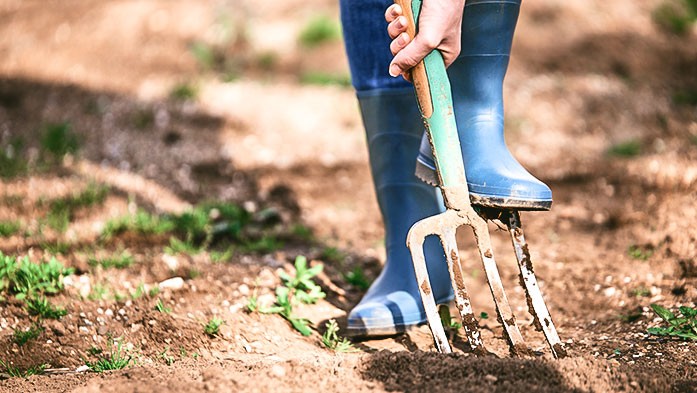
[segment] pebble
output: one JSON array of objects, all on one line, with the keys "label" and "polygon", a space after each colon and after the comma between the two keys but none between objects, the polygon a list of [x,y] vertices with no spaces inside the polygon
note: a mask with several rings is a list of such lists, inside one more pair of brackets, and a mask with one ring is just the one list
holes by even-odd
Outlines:
[{"label": "pebble", "polygon": [[98,308],[97,311],[98,314],[102,315],[104,312],[105,311],[101,308]]},{"label": "pebble", "polygon": [[118,310],[118,314],[122,316],[124,316],[126,313],[124,309],[122,308]]},{"label": "pebble", "polygon": [[184,279],[181,277],[174,277],[163,281],[158,284],[159,289],[161,290],[168,289],[173,290],[173,291],[182,289],[184,286]]},{"label": "pebble", "polygon": [[109,329],[108,330],[107,326],[100,326],[97,331],[98,334],[101,335],[105,335],[107,334]]},{"label": "pebble", "polygon": [[80,326],[79,328],[79,332],[82,333],[88,334],[89,333],[89,329],[85,326]]},{"label": "pebble", "polygon": [[171,255],[167,254],[163,254],[162,259],[163,263],[172,271],[176,270],[179,264],[179,262],[176,256]]},{"label": "pebble", "polygon": [[154,326],[157,325],[157,321],[155,320],[149,320],[148,323],[150,326]]},{"label": "pebble", "polygon": [[244,344],[243,347],[246,352],[250,353],[252,350],[251,346],[248,344]]},{"label": "pebble", "polygon": [[130,331],[134,333],[140,330],[143,326],[144,325],[140,324],[136,323],[138,324],[132,324],[130,329],[132,330]]},{"label": "pebble", "polygon": [[109,317],[113,316],[113,310],[109,309],[108,309],[104,311],[104,315]]},{"label": "pebble", "polygon": [[271,375],[280,378],[284,377],[286,374],[285,366],[284,368],[282,365],[277,364],[271,367]]},{"label": "pebble", "polygon": [[238,288],[238,290],[241,295],[245,296],[249,295],[250,291],[249,286],[245,284],[241,284]]},{"label": "pebble", "polygon": [[497,382],[498,378],[496,376],[489,374],[488,374],[483,378],[490,383],[494,383]]},{"label": "pebble", "polygon": [[75,369],[75,372],[78,373],[89,371],[91,369],[86,365],[82,365]]}]

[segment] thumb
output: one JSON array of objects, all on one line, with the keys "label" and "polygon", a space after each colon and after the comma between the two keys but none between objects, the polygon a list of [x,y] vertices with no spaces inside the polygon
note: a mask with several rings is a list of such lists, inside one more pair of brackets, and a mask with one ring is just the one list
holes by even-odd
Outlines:
[{"label": "thumb", "polygon": [[406,46],[396,54],[391,63],[389,68],[389,72],[391,76],[395,77],[406,72],[415,66],[439,44],[431,40],[425,39],[422,34],[417,34],[411,43]]}]

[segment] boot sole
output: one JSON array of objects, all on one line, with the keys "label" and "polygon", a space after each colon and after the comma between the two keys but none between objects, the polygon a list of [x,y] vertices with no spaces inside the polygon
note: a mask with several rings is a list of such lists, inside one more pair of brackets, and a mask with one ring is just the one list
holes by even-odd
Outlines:
[{"label": "boot sole", "polygon": [[[551,210],[552,200],[528,200],[516,198],[496,197],[474,193],[469,191],[471,205],[501,209],[525,211],[546,211]],[[439,187],[439,181],[434,170],[417,159],[415,174],[422,181],[435,187]]]}]

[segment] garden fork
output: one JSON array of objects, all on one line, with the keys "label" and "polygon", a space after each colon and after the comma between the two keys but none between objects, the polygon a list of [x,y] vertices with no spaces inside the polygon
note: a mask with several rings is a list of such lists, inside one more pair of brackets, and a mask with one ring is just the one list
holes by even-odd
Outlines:
[{"label": "garden fork", "polygon": [[[506,223],[511,236],[520,271],[521,283],[525,288],[529,309],[537,328],[542,330],[555,358],[566,355],[537,283],[521,225],[519,213],[515,211],[486,208],[473,208],[470,201],[462,155],[455,120],[450,86],[442,56],[436,49],[410,71],[435,160],[439,186],[443,196],[446,208],[446,212],[421,220],[413,225],[407,236],[407,245],[411,252],[416,276],[430,329],[439,352],[448,353],[452,352],[442,325],[430,285],[423,247],[426,236],[437,235],[444,249],[457,305],[466,337],[474,353],[486,353],[464,282],[456,238],[456,228],[466,225],[472,228],[499,319],[513,354],[522,356],[531,352],[525,344],[506,296],[493,253],[486,219],[498,219]],[[414,37],[422,0],[396,0],[409,22],[407,32]]]}]

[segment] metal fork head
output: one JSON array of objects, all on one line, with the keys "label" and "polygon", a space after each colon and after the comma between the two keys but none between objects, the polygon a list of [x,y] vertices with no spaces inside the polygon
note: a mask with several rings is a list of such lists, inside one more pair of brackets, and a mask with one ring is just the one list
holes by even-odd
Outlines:
[{"label": "metal fork head", "polygon": [[[448,353],[452,351],[447,339],[433,296],[423,249],[423,244],[427,236],[438,236],[445,252],[456,302],[466,337],[474,353],[486,353],[472,308],[470,298],[465,286],[455,234],[460,226],[466,225],[472,228],[499,319],[503,326],[505,334],[513,355],[520,356],[531,355],[530,351],[525,344],[506,296],[494,257],[486,221],[469,205],[460,210],[448,209],[443,213],[423,219],[413,225],[407,236],[407,245],[410,249],[417,279],[429,326],[432,332],[437,349],[441,352]],[[549,344],[554,357],[562,356],[564,351],[536,282],[517,212],[506,212],[504,216],[508,218],[508,224],[521,273],[521,281],[525,288],[531,312],[536,320],[545,322],[541,327]]]}]

